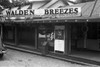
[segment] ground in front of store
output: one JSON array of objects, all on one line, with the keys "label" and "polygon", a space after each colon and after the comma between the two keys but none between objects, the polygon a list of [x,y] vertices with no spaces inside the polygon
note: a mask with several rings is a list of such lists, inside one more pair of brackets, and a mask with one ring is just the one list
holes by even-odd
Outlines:
[{"label": "ground in front of store", "polygon": [[58,59],[56,59],[48,57],[38,55],[24,52],[10,49],[8,49],[7,52],[1,60],[0,58],[0,67],[98,67],[100,66],[90,65],[83,65],[69,62],[60,60]]}]

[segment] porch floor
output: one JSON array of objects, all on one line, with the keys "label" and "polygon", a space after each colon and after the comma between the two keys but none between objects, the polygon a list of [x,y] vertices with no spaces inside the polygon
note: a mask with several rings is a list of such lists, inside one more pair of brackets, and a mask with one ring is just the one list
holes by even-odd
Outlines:
[{"label": "porch floor", "polygon": [[70,56],[79,57],[77,58],[82,58],[95,61],[100,62],[100,51],[96,51],[86,50],[72,50],[71,54],[70,55]]}]

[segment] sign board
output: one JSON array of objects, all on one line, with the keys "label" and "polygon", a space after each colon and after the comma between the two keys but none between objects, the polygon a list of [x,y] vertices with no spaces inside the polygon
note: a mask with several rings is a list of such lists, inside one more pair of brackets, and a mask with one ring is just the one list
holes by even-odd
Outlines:
[{"label": "sign board", "polygon": [[32,9],[20,10],[22,9],[16,10],[7,10],[3,11],[3,14],[8,17],[24,17],[22,16],[27,17],[35,17],[48,18],[57,18],[70,17],[77,16],[81,16],[81,7],[66,7],[68,8],[63,8],[49,9]]}]

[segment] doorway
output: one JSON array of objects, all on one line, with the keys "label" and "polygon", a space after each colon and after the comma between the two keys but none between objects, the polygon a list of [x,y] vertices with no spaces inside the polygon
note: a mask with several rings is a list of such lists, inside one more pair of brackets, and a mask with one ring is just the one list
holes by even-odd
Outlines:
[{"label": "doorway", "polygon": [[86,44],[86,48],[90,50],[93,50],[100,51],[99,44],[99,34],[100,36],[99,32],[99,28],[98,28],[100,23],[87,23],[88,29],[87,34],[87,38],[86,42],[87,40]]},{"label": "doorway", "polygon": [[71,51],[85,48],[85,44],[86,45],[85,43],[86,39],[86,29],[83,28],[87,25],[84,23],[74,23],[72,24],[71,25]]},{"label": "doorway", "polygon": [[[54,52],[54,25],[53,24],[40,24],[38,28],[38,49],[40,49],[41,50],[42,49],[43,50],[43,47],[46,47],[47,50],[45,51]],[[45,45],[45,46],[44,46]],[[46,46],[47,46],[47,47]]]},{"label": "doorway", "polygon": [[55,24],[57,25],[51,24],[40,24],[38,28],[38,49],[40,49],[40,51],[43,47],[45,42],[47,42],[47,47],[46,47],[48,52],[55,53],[61,53],[61,54],[65,52],[65,31],[64,33],[65,29],[65,26],[62,24]]}]

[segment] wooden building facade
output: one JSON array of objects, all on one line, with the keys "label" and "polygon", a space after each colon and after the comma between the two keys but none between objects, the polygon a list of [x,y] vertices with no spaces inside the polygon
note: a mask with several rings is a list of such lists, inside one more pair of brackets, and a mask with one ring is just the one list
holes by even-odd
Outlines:
[{"label": "wooden building facade", "polygon": [[[7,46],[11,48],[27,51],[39,54],[43,54],[51,56],[56,56],[60,55],[59,57],[65,58],[63,57],[68,57],[73,54],[74,51],[85,50],[91,50],[100,51],[100,22],[100,6],[100,1],[98,0],[91,1],[87,2],[80,3],[68,6],[68,3],[63,2],[66,0],[53,0],[49,2],[45,1],[41,1],[33,2],[33,5],[30,7],[30,5],[28,5],[20,7],[20,10],[26,10],[30,8],[32,9],[33,10],[37,9],[36,14],[41,16],[36,17],[28,15],[27,17],[25,16],[16,16],[14,17],[8,16],[4,13],[8,13],[5,11],[10,9],[4,9],[6,10],[2,11],[3,14],[2,22],[0,23],[2,28],[3,38],[3,43]],[[39,14],[43,14],[42,12],[43,10],[47,11],[44,9],[51,9],[50,15],[51,14],[53,15],[49,16],[49,15],[43,17]],[[54,15],[57,14],[58,14],[61,9],[65,11],[66,14],[67,10],[69,10],[70,15],[65,17],[64,14],[56,16]],[[72,11],[76,8],[80,10],[78,10],[78,14],[72,15],[70,11],[74,12]],[[18,10],[19,7],[15,7],[11,9],[9,11]],[[55,10],[56,8],[58,12],[53,14],[53,10]],[[63,15],[64,17],[59,17]],[[7,20],[3,20],[4,18]],[[71,9],[71,10],[68,9],[72,8]],[[38,10],[39,9],[41,10]]]}]

